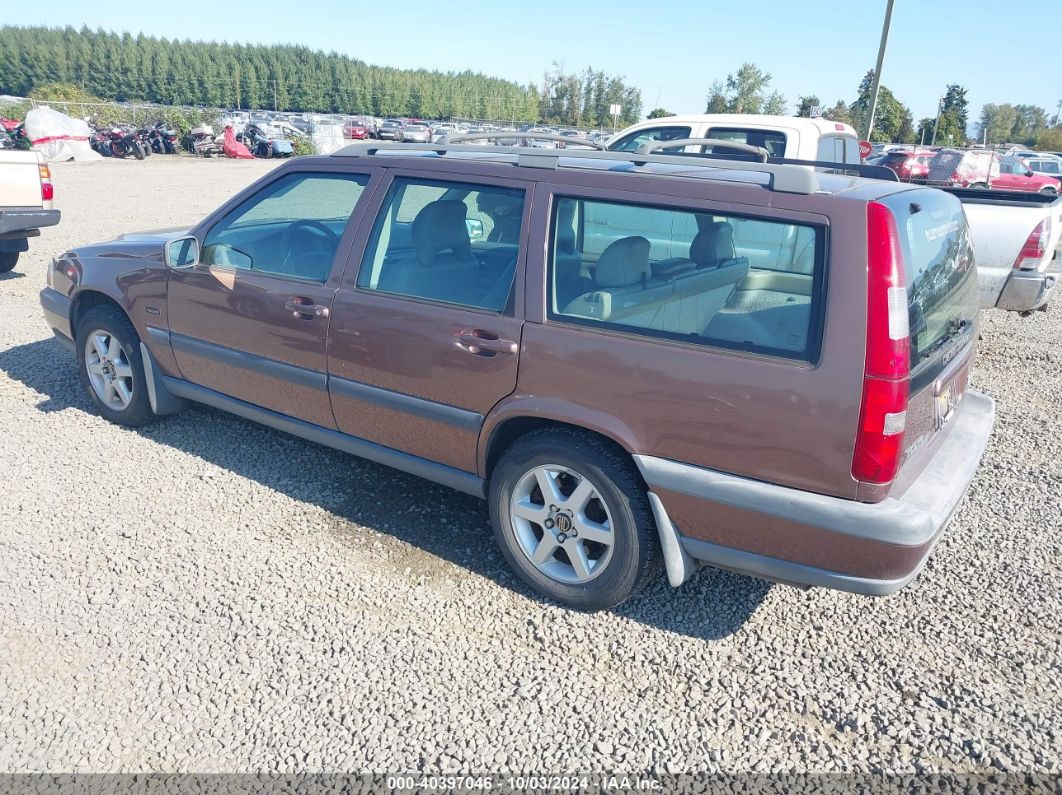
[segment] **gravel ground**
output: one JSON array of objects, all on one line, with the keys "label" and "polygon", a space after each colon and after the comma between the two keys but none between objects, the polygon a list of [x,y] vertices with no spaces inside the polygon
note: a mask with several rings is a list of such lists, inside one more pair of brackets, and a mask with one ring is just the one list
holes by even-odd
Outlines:
[{"label": "gravel ground", "polygon": [[59,164],[53,170],[64,221],[35,242],[14,273],[0,279],[0,446],[5,471],[0,522],[0,771],[571,771],[990,770],[1061,772],[1062,744],[1060,579],[1062,439],[1055,424],[1062,406],[1062,305],[1025,319],[989,311],[973,384],[998,400],[997,431],[966,503],[915,585],[885,600],[789,588],[706,568],[678,591],[660,582],[617,611],[586,616],[541,602],[513,579],[493,545],[481,502],[211,410],[195,409],[135,433],[109,424],[93,413],[76,380],[73,358],[51,339],[36,302],[49,258],[68,247],[135,230],[192,222],[270,167],[264,163],[155,158],[142,163]]}]

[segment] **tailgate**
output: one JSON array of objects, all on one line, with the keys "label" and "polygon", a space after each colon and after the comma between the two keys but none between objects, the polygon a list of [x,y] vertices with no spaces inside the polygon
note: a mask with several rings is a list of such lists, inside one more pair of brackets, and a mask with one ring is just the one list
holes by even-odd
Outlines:
[{"label": "tailgate", "polygon": [[980,301],[969,230],[961,203],[951,194],[935,190],[921,190],[896,194],[883,201],[894,214],[901,240],[907,289],[910,336],[910,397],[907,412],[903,462],[923,462],[917,451],[933,442],[953,417],[963,398],[976,345]]},{"label": "tailgate", "polygon": [[38,156],[36,152],[13,150],[0,150],[0,207],[42,207],[42,200]]}]

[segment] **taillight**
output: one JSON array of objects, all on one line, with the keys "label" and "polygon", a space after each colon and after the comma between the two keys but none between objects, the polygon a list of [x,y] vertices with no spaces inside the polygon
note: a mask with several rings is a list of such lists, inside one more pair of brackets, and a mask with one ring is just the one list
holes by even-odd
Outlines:
[{"label": "taillight", "polygon": [[910,345],[907,295],[900,242],[896,221],[889,209],[881,204],[868,204],[868,303],[863,394],[851,474],[859,481],[879,484],[892,482],[898,470],[902,453],[909,394]]},{"label": "taillight", "polygon": [[54,197],[54,187],[51,181],[50,168],[44,164],[39,164],[39,173],[41,188],[41,197],[42,201],[52,201]]},{"label": "taillight", "polygon": [[1018,269],[1034,268],[1038,267],[1046,252],[1047,239],[1049,235],[1048,219],[1044,219],[1034,228],[1027,238],[1014,263],[1013,268]]}]

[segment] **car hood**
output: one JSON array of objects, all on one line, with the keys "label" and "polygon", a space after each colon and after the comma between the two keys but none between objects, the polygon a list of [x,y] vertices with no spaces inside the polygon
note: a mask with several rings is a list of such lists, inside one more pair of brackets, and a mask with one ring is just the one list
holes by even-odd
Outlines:
[{"label": "car hood", "polygon": [[171,228],[123,234],[113,240],[79,247],[73,252],[80,257],[103,257],[153,259],[162,261],[162,247],[167,241],[187,235],[190,230],[186,227]]}]

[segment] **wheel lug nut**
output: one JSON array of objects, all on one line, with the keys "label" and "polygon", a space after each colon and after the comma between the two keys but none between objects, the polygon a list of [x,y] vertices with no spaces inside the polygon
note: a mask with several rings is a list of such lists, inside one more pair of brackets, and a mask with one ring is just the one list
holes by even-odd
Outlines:
[{"label": "wheel lug nut", "polygon": [[550,505],[548,510],[552,513],[554,513],[558,512],[558,507],[555,505]]},{"label": "wheel lug nut", "polygon": [[556,525],[552,519],[546,519],[544,525],[545,523],[546,528],[551,529]]}]

